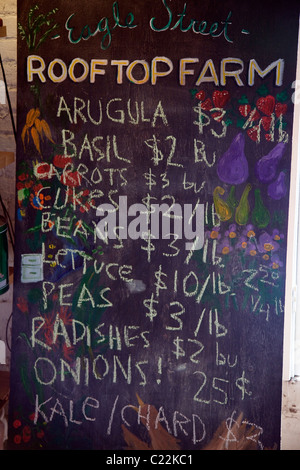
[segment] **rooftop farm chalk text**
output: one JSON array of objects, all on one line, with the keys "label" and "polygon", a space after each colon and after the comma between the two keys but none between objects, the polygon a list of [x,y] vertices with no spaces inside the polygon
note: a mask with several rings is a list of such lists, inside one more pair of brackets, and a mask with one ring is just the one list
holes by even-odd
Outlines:
[{"label": "rooftop farm chalk text", "polygon": [[27,81],[32,83],[36,77],[42,83],[50,82],[61,83],[68,79],[75,83],[80,83],[87,80],[91,83],[99,83],[100,78],[105,76],[108,67],[114,67],[116,84],[121,85],[126,81],[137,85],[142,85],[149,82],[153,85],[157,84],[159,80],[177,74],[178,82],[181,86],[191,85],[191,76],[195,80],[194,85],[198,86],[204,82],[209,82],[217,86],[226,86],[229,79],[233,79],[238,86],[254,86],[256,76],[264,78],[273,72],[275,86],[281,86],[283,82],[284,66],[284,60],[280,58],[263,67],[253,58],[246,62],[240,58],[229,57],[219,60],[207,59],[204,64],[199,66],[199,58],[181,58],[176,65],[176,70],[173,62],[170,58],[163,56],[156,56],[150,61],[139,59],[131,61],[124,59],[112,60],[92,58],[89,62],[81,58],[75,58],[68,64],[59,58],[55,58],[47,64],[40,55],[28,55],[27,60]]}]

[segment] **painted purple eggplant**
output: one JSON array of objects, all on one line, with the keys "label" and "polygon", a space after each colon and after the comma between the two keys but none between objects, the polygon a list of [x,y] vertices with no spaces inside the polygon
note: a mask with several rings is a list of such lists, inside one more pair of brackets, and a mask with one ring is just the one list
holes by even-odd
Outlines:
[{"label": "painted purple eggplant", "polygon": [[283,155],[285,150],[286,144],[282,142],[280,142],[266,155],[261,158],[256,164],[255,171],[256,171],[256,175],[260,182],[265,183],[269,183],[275,178],[277,170],[278,165]]},{"label": "painted purple eggplant", "polygon": [[245,138],[243,134],[239,133],[233,140],[230,145],[228,149],[222,156],[218,162],[217,167],[217,173],[220,180],[231,185],[235,185],[243,183],[247,180],[249,173],[248,163],[244,152]]},{"label": "painted purple eggplant", "polygon": [[285,196],[287,192],[287,188],[286,184],[285,179],[286,176],[284,172],[280,172],[278,176],[275,181],[271,183],[268,187],[268,196],[275,200],[279,200],[283,198]]}]

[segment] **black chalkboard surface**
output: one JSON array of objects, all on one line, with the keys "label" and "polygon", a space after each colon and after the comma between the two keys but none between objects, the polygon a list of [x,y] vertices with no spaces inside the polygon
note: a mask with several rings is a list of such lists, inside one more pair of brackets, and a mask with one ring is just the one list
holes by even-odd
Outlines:
[{"label": "black chalkboard surface", "polygon": [[87,1],[75,0],[23,0],[18,2],[18,119],[16,263],[14,298],[9,443],[10,449],[180,450],[227,449],[280,449],[281,390],[287,229],[298,23],[298,2],[162,0]]}]

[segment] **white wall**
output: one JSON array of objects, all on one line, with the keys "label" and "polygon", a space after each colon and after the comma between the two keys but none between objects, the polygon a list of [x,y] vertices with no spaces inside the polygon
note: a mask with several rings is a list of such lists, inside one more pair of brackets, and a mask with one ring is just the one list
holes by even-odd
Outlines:
[{"label": "white wall", "polygon": [[300,381],[296,382],[292,380],[290,381],[283,381],[282,410],[282,414],[281,447],[282,450],[300,450]]},{"label": "white wall", "polygon": [[[4,69],[14,116],[14,121],[16,122],[17,82],[17,46],[16,42],[17,34],[17,0],[0,0],[0,17],[6,27],[7,33],[7,37],[0,37],[0,52]],[[8,337],[8,344],[6,344],[6,366],[0,366],[0,370],[5,370],[9,369],[10,359],[10,353],[9,349],[10,339],[10,324],[9,320],[11,314],[13,289],[11,284],[8,292],[0,296],[0,339],[5,341]],[[15,203],[15,163],[13,163],[0,170],[0,192],[3,200],[13,222],[14,221]],[[0,151],[11,152],[15,154],[16,150],[15,141],[7,99],[5,97],[5,104],[0,103]],[[9,257],[9,265],[13,267],[13,254],[10,246]],[[2,73],[0,69],[0,80],[4,81]]]}]

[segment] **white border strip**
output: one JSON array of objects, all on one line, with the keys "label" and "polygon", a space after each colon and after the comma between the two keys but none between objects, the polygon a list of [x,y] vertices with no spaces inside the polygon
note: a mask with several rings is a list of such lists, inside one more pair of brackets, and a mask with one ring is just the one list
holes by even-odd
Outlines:
[{"label": "white border strip", "polygon": [[[295,318],[297,294],[296,283],[297,283],[298,237],[299,224],[300,220],[299,215],[299,193],[300,171],[300,104],[295,99],[293,132],[292,143],[293,141],[292,149],[291,172],[289,208],[288,228],[287,251],[286,276],[285,303],[284,337],[283,354],[283,380],[290,380],[294,375],[294,349],[295,327]],[[295,87],[300,84],[300,16],[299,18],[298,49],[296,81]]]}]

